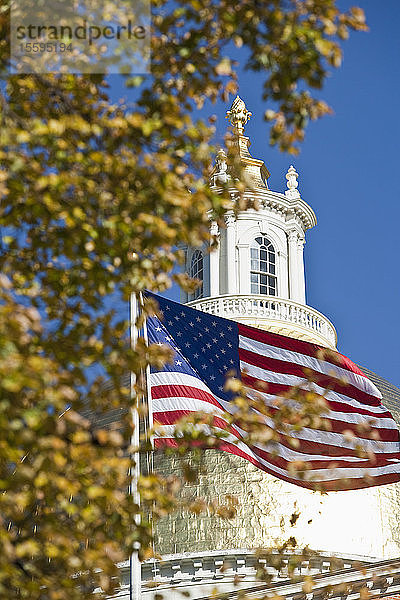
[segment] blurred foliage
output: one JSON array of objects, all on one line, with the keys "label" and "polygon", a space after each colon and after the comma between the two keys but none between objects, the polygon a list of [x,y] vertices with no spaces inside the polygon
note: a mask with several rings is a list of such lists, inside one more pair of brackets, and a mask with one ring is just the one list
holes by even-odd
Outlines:
[{"label": "blurred foliage", "polygon": [[[228,51],[231,42],[245,51],[246,67],[264,79],[264,100],[276,109],[267,111],[266,118],[272,121],[271,142],[283,150],[295,151],[308,121],[329,112],[329,107],[306,90],[321,88],[329,68],[341,65],[340,41],[352,30],[365,30],[364,13],[357,7],[342,15],[333,0],[270,0],[261,2],[214,0],[153,0],[151,76],[126,78],[127,86],[135,86],[135,105],[115,104],[110,100],[107,79],[100,75],[9,75],[8,2],[0,1],[0,67],[3,75],[0,90],[0,224],[1,228],[0,371],[0,597],[54,600],[91,598],[95,588],[110,594],[117,583],[117,562],[129,556],[135,541],[140,541],[142,557],[150,555],[151,531],[144,515],[140,526],[134,520],[140,509],[126,492],[129,482],[129,442],[132,429],[129,409],[137,407],[142,394],[140,376],[133,399],[123,377],[130,371],[138,375],[149,362],[160,364],[169,357],[161,348],[129,347],[127,310],[121,315],[120,304],[146,288],[164,292],[175,278],[182,285],[191,285],[181,276],[171,274],[183,260],[182,245],[210,243],[209,214],[218,222],[229,205],[227,197],[213,193],[206,183],[212,152],[213,125],[199,119],[195,110],[206,101],[226,100],[237,91],[237,75]],[[177,484],[150,473],[139,482],[143,498],[160,515],[175,509]],[[119,430],[102,426],[109,410],[114,412]],[[228,502],[227,508],[214,507],[217,514],[229,515],[232,509]],[[96,420],[83,417],[95,413]],[[104,378],[112,383],[105,389]]]}]

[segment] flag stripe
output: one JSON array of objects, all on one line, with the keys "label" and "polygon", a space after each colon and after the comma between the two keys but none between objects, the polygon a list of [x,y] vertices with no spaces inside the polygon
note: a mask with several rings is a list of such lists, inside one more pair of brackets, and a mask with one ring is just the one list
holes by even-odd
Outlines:
[{"label": "flag stripe", "polygon": [[[366,439],[358,437],[353,442],[339,432],[330,432],[304,427],[300,431],[291,433],[288,437],[298,440],[302,440],[302,447],[307,448],[307,452],[312,452],[320,454],[321,444],[329,445],[331,454],[335,456],[340,456],[343,452],[344,447],[347,451],[353,452],[355,457],[359,451],[355,445],[366,451],[383,454],[389,453],[391,457],[396,455],[398,449],[398,445],[396,441],[379,441]],[[229,409],[229,403],[220,400],[221,405],[218,410],[214,403],[210,403],[206,397],[199,399],[191,395],[193,388],[184,386],[185,379],[190,379],[190,376],[182,376],[182,384],[179,388],[179,396],[171,400],[168,396],[163,394],[161,385],[157,393],[158,399],[153,395],[153,409],[154,413],[159,413],[174,410],[175,406],[196,412],[214,413],[222,417],[225,410]],[[274,428],[274,421],[265,415],[262,415],[267,426]],[[159,383],[163,376],[167,375],[166,380],[170,379],[170,374],[159,373],[157,379]],[[221,404],[225,404],[224,409]]]},{"label": "flag stripe", "polygon": [[192,386],[174,385],[169,384],[165,385],[152,386],[152,392],[153,404],[157,398],[164,398],[175,397],[176,402],[181,397],[188,397],[197,400],[203,400],[223,410],[220,402],[210,393]]},{"label": "flag stripe", "polygon": [[[239,349],[239,355],[244,371],[248,365],[253,365],[257,362],[257,368],[262,369],[267,372],[272,372],[278,376],[290,376],[294,378],[290,381],[310,380],[324,390],[331,390],[342,395],[349,396],[368,406],[380,406],[380,400],[373,396],[351,385],[339,381],[334,378],[314,370],[308,369],[308,374],[305,373],[305,368],[297,364],[278,360],[256,354],[245,350]],[[297,385],[297,383],[291,383],[291,385]]]},{"label": "flag stripe", "polygon": [[[357,401],[346,396],[340,395],[332,391],[328,391],[323,394],[324,399],[332,409],[338,409],[343,412],[353,412],[373,418],[387,417],[394,421],[390,412],[382,406],[380,407],[371,407],[365,408]],[[260,386],[260,380],[243,372],[242,375],[242,380],[248,384],[248,388],[255,392],[263,394],[263,389],[267,388],[269,395],[280,397],[285,397],[291,391],[292,387],[286,384],[266,382],[266,385]],[[299,390],[299,394],[308,392],[311,386],[303,380],[303,384]],[[318,394],[317,388],[313,391]]]},{"label": "flag stripe", "polygon": [[[369,411],[358,409],[357,413],[352,406],[347,406],[343,403],[336,402],[327,400],[325,396],[325,400],[329,409],[328,412],[321,414],[321,418],[346,421],[349,423],[364,425],[366,421],[365,417],[368,416],[367,422],[376,427],[382,428],[393,429],[393,419],[388,411],[378,414],[373,413]],[[288,402],[287,397],[270,394],[246,387],[246,391],[249,398],[261,398],[270,409],[277,411],[281,402],[283,403]],[[299,391],[300,396],[304,396],[307,393],[304,391]],[[287,391],[291,390],[288,386]]]},{"label": "flag stripe", "polygon": [[[245,444],[228,439],[221,442],[218,448],[247,459],[256,466],[273,475],[292,483],[313,489],[315,489],[317,483],[323,483],[326,490],[336,489],[338,480],[342,482],[342,489],[350,489],[366,487],[372,485],[368,478],[372,478],[380,484],[398,481],[398,475],[396,479],[398,465],[386,465],[382,467],[378,467],[366,469],[362,468],[339,468],[298,472],[297,476],[291,475],[288,470],[282,468],[260,458]],[[167,426],[162,428],[168,436],[155,439],[155,447],[159,447],[167,442],[169,446],[179,443],[172,438],[174,430],[174,426]],[[169,439],[172,443],[168,443]]]},{"label": "flag stripe", "polygon": [[370,396],[374,396],[378,399],[375,402],[377,406],[382,396],[378,389],[365,377],[342,367],[337,366],[324,360],[319,359],[282,348],[274,346],[240,335],[239,338],[239,355],[242,351],[246,351],[257,354],[258,358],[266,362],[269,359],[278,361],[270,363],[274,369],[279,366],[279,372],[287,372],[304,376],[304,368],[311,370],[313,374],[319,374],[337,379],[339,383],[351,385]]},{"label": "flag stripe", "polygon": [[[274,372],[265,370],[252,364],[241,361],[242,373],[242,380],[255,389],[260,388],[259,382],[264,382],[267,386],[268,391],[277,395],[282,395],[286,391],[290,390],[294,386],[298,386],[305,391],[313,391],[318,394],[329,400],[331,399],[337,402],[342,402],[357,409],[365,406],[358,400],[337,392],[333,390],[329,390],[314,383],[309,383],[306,379],[288,374]],[[387,414],[388,411],[380,407],[374,407],[367,404],[367,409],[378,417],[383,413]]]},{"label": "flag stripe", "polygon": [[306,356],[313,357],[323,356],[325,361],[333,366],[347,369],[350,372],[356,373],[362,377],[368,382],[373,385],[367,377],[358,366],[354,364],[351,360],[338,352],[323,348],[315,344],[266,331],[239,323],[238,325],[239,335],[271,345],[280,348],[289,350]]},{"label": "flag stripe", "polygon": [[[292,461],[301,462],[306,462],[310,468],[319,468],[333,465],[347,467],[350,463],[373,468],[390,464],[390,455],[384,457],[362,458],[356,455],[350,456],[341,455],[339,458],[332,457],[328,458],[319,454],[307,454],[294,450],[283,443],[277,442],[270,445],[270,449],[263,448],[255,444],[251,446],[254,453],[261,458],[269,460],[275,465],[287,467]],[[199,414],[195,411],[183,408],[184,403],[181,410],[168,410],[165,406],[161,412],[154,411],[154,421],[162,425],[171,425],[175,423],[183,416]],[[215,427],[220,427],[222,431],[226,431],[229,426],[226,421],[222,418],[214,416],[213,423]],[[239,440],[243,438],[244,431],[237,427],[231,427],[229,430],[232,435]],[[199,407],[199,411],[204,411],[204,407]]]}]

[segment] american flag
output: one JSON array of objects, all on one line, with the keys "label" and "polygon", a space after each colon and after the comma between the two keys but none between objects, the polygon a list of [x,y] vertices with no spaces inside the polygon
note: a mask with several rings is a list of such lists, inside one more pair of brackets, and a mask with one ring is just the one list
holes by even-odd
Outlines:
[{"label": "american flag", "polygon": [[[218,444],[219,449],[241,456],[268,473],[285,481],[311,489],[335,490],[356,489],[400,481],[400,451],[399,432],[391,414],[382,404],[380,392],[356,365],[343,355],[332,351],[326,352],[318,345],[269,332],[196,310],[147,292],[159,305],[161,317],[153,316],[147,319],[148,343],[168,345],[173,353],[173,362],[165,365],[162,369],[151,369],[148,384],[150,389],[154,422],[161,425],[155,439],[155,447],[179,444],[174,435],[175,425],[181,417],[200,412],[207,413],[214,417],[215,426],[225,432]],[[329,409],[323,416],[330,428],[313,429],[304,427],[298,431],[279,432],[278,441],[246,444],[246,432],[238,425],[226,424],[226,415],[235,412],[231,392],[224,389],[228,373],[242,380],[249,398],[260,397],[273,414],[277,399],[287,398],[289,389],[307,390],[323,396]],[[266,427],[276,427],[266,411],[264,418]],[[291,468],[294,463],[306,466],[298,470]],[[264,385],[260,392],[260,381]]]}]

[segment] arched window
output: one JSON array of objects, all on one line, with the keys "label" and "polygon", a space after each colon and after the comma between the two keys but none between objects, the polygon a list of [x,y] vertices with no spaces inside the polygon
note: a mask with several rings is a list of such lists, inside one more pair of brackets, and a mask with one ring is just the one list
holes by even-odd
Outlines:
[{"label": "arched window", "polygon": [[203,256],[200,250],[195,250],[192,256],[191,262],[190,273],[190,277],[195,278],[201,281],[201,285],[193,292],[192,296],[192,300],[203,297]]},{"label": "arched window", "polygon": [[274,247],[267,237],[261,235],[255,239],[250,249],[251,255],[251,293],[270,295],[277,296],[276,260],[276,255]]}]

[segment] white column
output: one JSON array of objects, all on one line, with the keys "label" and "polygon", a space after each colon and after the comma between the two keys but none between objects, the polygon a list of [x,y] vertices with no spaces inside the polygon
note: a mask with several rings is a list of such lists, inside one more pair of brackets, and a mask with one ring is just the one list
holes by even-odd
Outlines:
[{"label": "white column", "polygon": [[[220,259],[220,249],[219,240],[217,240],[218,244],[218,247],[210,252],[209,259],[209,294],[211,297],[215,297],[219,295],[219,285],[220,275],[219,271]],[[219,231],[217,223],[213,222],[211,226],[211,234],[214,236],[218,236]]]},{"label": "white column", "polygon": [[[182,249],[184,253],[185,258],[184,261],[185,272],[189,274],[190,266],[188,262],[188,256],[189,252],[187,247],[183,247]],[[180,291],[180,302],[183,304],[187,303],[189,299],[188,297],[188,293],[181,288]]]},{"label": "white column", "polygon": [[287,252],[278,251],[277,254],[278,282],[278,296],[285,299],[289,299],[289,290],[288,261]]},{"label": "white column", "polygon": [[306,304],[305,276],[304,263],[304,251],[305,237],[299,237],[297,245],[298,269],[298,284],[299,302]]},{"label": "white column", "polygon": [[238,281],[237,292],[241,294],[250,294],[250,249],[248,244],[238,244],[238,276],[239,280]]},{"label": "white column", "polygon": [[227,228],[227,294],[237,294],[236,283],[236,260],[235,237],[235,225],[236,221],[233,213],[232,212],[225,215],[225,221]]},{"label": "white column", "polygon": [[298,242],[298,233],[293,230],[288,232],[288,243],[289,265],[289,289],[290,299],[296,301],[302,301],[299,299],[298,280],[298,250],[297,246]]},{"label": "white column", "polygon": [[206,297],[211,295],[210,288],[210,270],[211,266],[210,259],[210,255],[203,251],[203,249],[202,248],[203,262],[203,297]]}]

